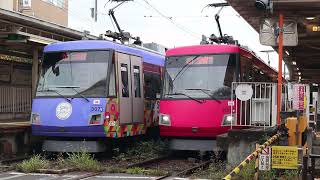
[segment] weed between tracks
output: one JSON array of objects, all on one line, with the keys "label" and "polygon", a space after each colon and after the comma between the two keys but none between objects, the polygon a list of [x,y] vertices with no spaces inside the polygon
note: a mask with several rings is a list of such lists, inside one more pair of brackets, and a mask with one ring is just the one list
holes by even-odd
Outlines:
[{"label": "weed between tracks", "polygon": [[112,167],[114,168],[110,168],[106,171],[109,173],[120,173],[137,174],[143,175],[156,176],[163,176],[168,175],[169,172],[159,169],[147,169],[138,167],[128,168],[128,169],[117,167]]},{"label": "weed between tracks", "polygon": [[228,169],[226,169],[226,166],[224,162],[216,162],[218,163],[213,163],[209,165],[209,166],[206,170],[200,169],[195,172],[191,177],[193,178],[197,178],[214,179],[222,179],[226,174],[227,171],[228,173]]},{"label": "weed between tracks", "polygon": [[34,156],[27,160],[25,160],[17,165],[17,170],[27,173],[34,172],[39,169],[43,168],[47,168],[50,167],[50,161],[46,160],[45,158],[40,155],[34,155]]},{"label": "weed between tracks", "polygon": [[44,158],[43,156],[39,155],[35,155],[30,158],[31,159],[25,160],[21,163],[17,164],[17,170],[26,173],[35,172],[41,169],[55,169],[74,168],[83,171],[90,171],[95,172],[102,171],[103,169],[102,165],[90,155],[90,154],[83,151],[83,152],[74,153],[68,154],[67,158],[63,158],[63,156],[58,156],[56,160],[50,161]]},{"label": "weed between tracks", "polygon": [[142,141],[134,144],[132,147],[128,148],[126,152],[121,152],[120,154],[120,150],[117,148],[113,150],[114,152],[114,160],[119,161],[130,161],[137,162],[157,157],[165,154],[168,153],[168,148],[169,144],[167,141],[163,141],[157,140],[159,141],[150,140],[152,141]]},{"label": "weed between tracks", "polygon": [[71,167],[73,167],[82,171],[92,171],[96,172],[101,171],[103,170],[102,165],[96,160],[88,153],[84,152],[80,152],[78,153],[74,153],[70,154],[66,161],[67,163]]},{"label": "weed between tracks", "polygon": [[89,153],[84,150],[80,152],[76,153],[59,154],[55,159],[48,160],[42,155],[34,155],[29,160],[25,160],[21,163],[17,164],[16,169],[19,171],[28,173],[32,172],[36,172],[40,169],[47,169],[58,170],[72,168],[82,171],[86,171],[97,172],[101,171],[106,170],[110,172],[123,172],[133,174],[158,175],[162,175],[167,173],[159,169],[151,169],[153,170],[139,168],[135,168],[123,169],[123,168],[132,163],[139,162],[148,159],[155,158],[164,154],[167,153],[168,147],[168,143],[164,141],[143,141],[141,142],[135,143],[132,147],[128,148],[126,152],[120,152],[116,149],[114,154],[114,158],[107,162],[101,163],[97,160]]},{"label": "weed between tracks", "polygon": [[[232,171],[232,168],[228,167],[224,162],[217,162],[211,164],[207,170],[200,169],[194,173],[191,177],[192,178],[196,178],[215,179],[223,179],[228,173]],[[297,170],[277,170],[273,169],[269,171],[260,171],[258,174],[258,179],[265,180],[275,180],[273,179],[282,180],[298,180],[299,178],[299,171]],[[239,175],[232,179],[246,180],[249,180],[254,179],[255,171],[255,163],[256,162],[252,161],[243,169],[242,170]]]}]

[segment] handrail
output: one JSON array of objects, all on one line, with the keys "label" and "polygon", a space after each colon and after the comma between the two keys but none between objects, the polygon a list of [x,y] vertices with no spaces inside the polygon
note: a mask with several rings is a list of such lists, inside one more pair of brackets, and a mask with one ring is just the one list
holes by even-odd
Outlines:
[{"label": "handrail", "polygon": [[269,139],[255,151],[252,153],[243,161],[235,168],[226,176],[222,179],[227,180],[231,180],[231,178],[240,173],[241,170],[252,160],[256,158],[257,158],[258,154],[262,152],[265,148],[271,144],[276,140],[282,135],[281,133],[277,133],[277,134],[273,136]]}]

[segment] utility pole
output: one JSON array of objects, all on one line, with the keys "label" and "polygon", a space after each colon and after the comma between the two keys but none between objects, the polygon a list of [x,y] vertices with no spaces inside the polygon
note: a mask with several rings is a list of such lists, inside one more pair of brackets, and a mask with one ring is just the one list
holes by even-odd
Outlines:
[{"label": "utility pole", "polygon": [[97,17],[98,11],[97,13],[98,9],[97,11],[98,4],[98,0],[95,0],[95,4],[94,17],[96,23],[97,21]]}]

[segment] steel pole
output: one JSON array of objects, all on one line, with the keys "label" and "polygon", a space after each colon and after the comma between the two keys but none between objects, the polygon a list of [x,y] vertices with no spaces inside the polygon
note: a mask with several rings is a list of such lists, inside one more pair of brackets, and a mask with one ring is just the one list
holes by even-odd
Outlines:
[{"label": "steel pole", "polygon": [[95,0],[95,9],[94,14],[95,12],[94,16],[95,22],[97,22],[98,8],[97,10],[98,6],[98,0]]},{"label": "steel pole", "polygon": [[281,122],[280,112],[281,110],[281,103],[282,85],[282,68],[283,50],[283,31],[284,17],[282,13],[280,13],[279,20],[279,42],[278,51],[279,55],[278,70],[278,81],[277,98],[277,123],[278,127],[280,126]]}]

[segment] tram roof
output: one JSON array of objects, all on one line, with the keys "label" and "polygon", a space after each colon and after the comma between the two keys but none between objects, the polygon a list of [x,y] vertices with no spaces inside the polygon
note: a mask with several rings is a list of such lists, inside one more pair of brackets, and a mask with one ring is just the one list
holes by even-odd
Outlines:
[{"label": "tram roof", "polygon": [[189,55],[210,54],[214,54],[235,53],[240,53],[247,57],[251,59],[253,58],[254,59],[253,64],[265,73],[268,74],[273,77],[277,77],[277,71],[273,68],[268,65],[259,57],[252,51],[244,47],[236,45],[215,44],[214,45],[210,44],[208,45],[198,45],[179,47],[171,49],[170,49],[166,52],[166,56],[176,56]]},{"label": "tram roof", "polygon": [[218,45],[201,45],[187,46],[170,49],[166,52],[166,56],[176,56],[187,55],[206,54],[210,54],[229,53],[236,53],[240,52],[240,47],[235,45],[220,45],[216,44]]},{"label": "tram roof", "polygon": [[60,42],[48,45],[44,48],[44,52],[46,53],[50,52],[69,51],[90,50],[94,50],[111,49],[121,52],[126,53],[128,53],[142,57],[144,62],[162,66],[164,65],[164,56],[158,53],[141,47],[125,45],[110,41],[104,40],[82,40],[78,41]]}]

